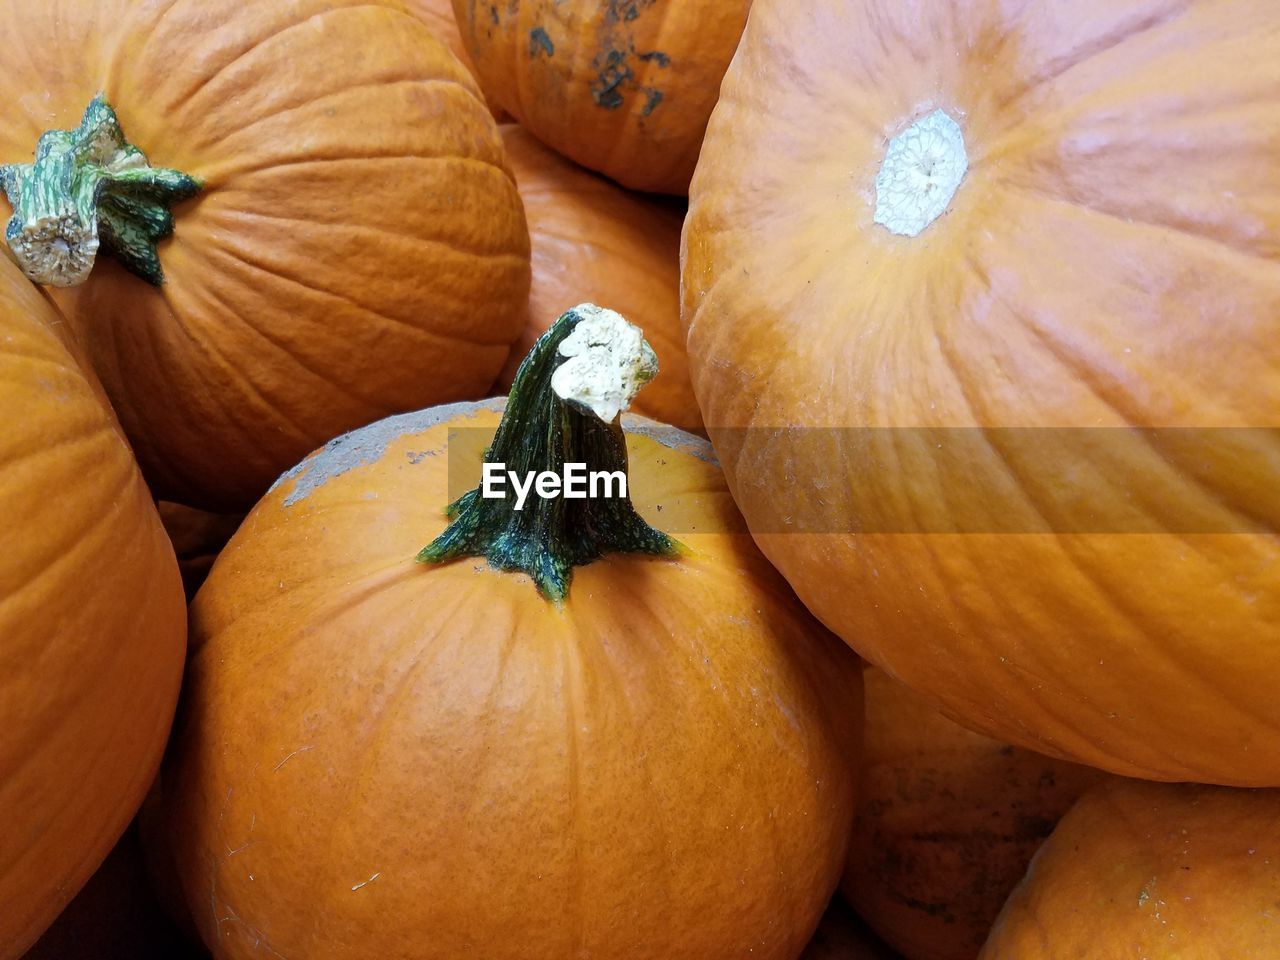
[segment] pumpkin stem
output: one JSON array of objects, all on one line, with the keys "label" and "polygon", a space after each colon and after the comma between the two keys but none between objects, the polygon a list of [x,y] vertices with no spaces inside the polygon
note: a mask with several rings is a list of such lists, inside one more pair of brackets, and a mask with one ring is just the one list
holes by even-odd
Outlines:
[{"label": "pumpkin stem", "polygon": [[961,127],[943,110],[936,110],[909,127],[890,141],[876,181],[876,204],[874,221],[896,235],[916,237],[947,210],[968,170],[968,157]]},{"label": "pumpkin stem", "polygon": [[99,94],[90,103],[77,130],[49,130],[39,138],[34,163],[0,166],[0,183],[15,211],[6,228],[7,241],[24,273],[36,283],[65,287],[84,283],[92,269],[100,243],[131,271],[156,286],[164,280],[155,244],[174,230],[169,205],[196,195],[201,182],[176,170],[151,167],[144,154],[126,140],[114,111]]},{"label": "pumpkin stem", "polygon": [[[501,495],[484,497],[484,485],[463,495],[447,508],[452,524],[416,556],[419,562],[436,562],[481,555],[499,569],[527,572],[543,596],[558,603],[567,595],[573,568],[614,552],[672,556],[680,551],[678,542],[647,524],[636,512],[625,487],[616,481],[627,476],[628,456],[619,416],[636,394],[657,372],[657,358],[639,330],[614,312],[586,303],[568,311],[538,340],[518,370],[503,417],[484,459],[508,478]],[[560,495],[543,497],[531,486],[521,504],[510,477],[523,484],[545,472],[564,478],[567,464],[582,465],[585,477],[612,477],[611,484],[584,482],[586,496],[575,498]]]}]

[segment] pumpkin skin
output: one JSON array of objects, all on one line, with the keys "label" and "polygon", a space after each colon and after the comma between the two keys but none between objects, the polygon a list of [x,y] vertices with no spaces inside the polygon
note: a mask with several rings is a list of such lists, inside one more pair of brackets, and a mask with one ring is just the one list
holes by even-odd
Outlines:
[{"label": "pumpkin skin", "polygon": [[[450,50],[474,76],[475,72],[474,67],[463,43],[452,8],[451,0],[403,0],[408,9],[428,26],[437,39],[443,41]],[[501,108],[490,102],[490,109],[498,120],[508,119]]]},{"label": "pumpkin skin", "polygon": [[1280,918],[1276,914],[1280,843],[1280,797],[1273,791],[1115,781],[1089,791],[1060,822],[1004,908],[983,951],[981,960],[1109,960],[1114,957],[1143,957],[1149,960],[1228,960],[1273,957],[1280,939]]},{"label": "pumpkin skin", "polygon": [[685,195],[694,169],[706,125],[747,17],[750,0],[640,0],[624,3],[600,3],[587,0],[514,0],[501,4],[453,0],[456,22],[485,92],[523,126],[563,155],[634,190]]},{"label": "pumpkin skin", "polygon": [[679,282],[679,248],[683,214],[674,204],[632,194],[568,162],[515,124],[501,127],[508,159],[515,176],[528,221],[531,241],[532,282],[523,335],[514,347],[497,385],[505,391],[511,388],[519,364],[537,339],[568,305],[583,300],[609,305],[641,327],[658,356],[661,374],[636,397],[633,410],[694,433],[702,430],[702,421],[690,382],[680,317]]},{"label": "pumpkin skin", "polygon": [[243,516],[235,514],[215,514],[160,500],[157,506],[163,524],[174,548],[188,601],[192,598],[206,577],[218,553],[233,534],[243,520]]},{"label": "pumpkin skin", "polygon": [[1083,792],[1106,777],[1105,773],[1008,746],[955,724],[880,670],[869,668],[864,672],[866,719],[859,806],[841,892],[881,938],[909,960],[975,960],[1006,898],[1023,876],[1032,857],[1064,813]]},{"label": "pumpkin skin", "polygon": [[678,560],[613,555],[577,569],[562,608],[543,600],[526,576],[503,573],[476,559],[423,568],[412,561],[419,547],[444,528],[449,466],[476,476],[503,402],[449,406],[384,421],[337,441],[285,477],[255,508],[220,556],[193,605],[191,677],[163,788],[163,831],[189,910],[216,960],[257,957],[268,947],[286,956],[452,960],[469,952],[490,960],[550,960],[586,954],[601,960],[800,956],[838,880],[852,815],[861,708],[860,668],[845,647],[810,621],[750,542],[703,440],[630,432],[631,496],[645,521],[675,530],[690,552]]},{"label": "pumpkin skin", "polygon": [[45,930],[103,860],[136,811],[160,761],[177,697],[185,650],[185,602],[174,555],[127,444],[98,391],[54,330],[63,320],[8,259],[0,258],[0,408],[12,414],[0,438],[0,505],[6,516],[5,549],[0,559],[0,695],[7,730],[0,740],[0,808],[4,813],[0,851],[0,959],[17,958]]},{"label": "pumpkin skin", "polygon": [[[1280,78],[1267,68],[1280,40],[1274,8],[1227,1],[1004,4],[939,0],[905,6],[884,0],[827,0],[805,5],[757,2],[707,135],[691,197],[683,250],[683,309],[695,392],[737,501],[761,546],[813,613],[865,656],[968,725],[1002,740],[1126,775],[1243,785],[1280,784],[1280,522],[1270,436],[1215,428],[1273,426],[1279,393],[1280,274],[1270,237],[1280,228],[1280,178],[1268,143],[1280,120]],[[912,239],[873,222],[885,142],[937,108],[961,119],[969,169],[945,214]],[[1181,427],[1146,441],[1128,428]]]},{"label": "pumpkin skin", "polygon": [[36,9],[12,1],[0,23],[0,40],[14,53],[0,89],[12,106],[0,135],[0,162],[27,162],[42,130],[74,128],[94,92],[104,91],[128,138],[157,166],[174,167],[203,181],[202,193],[175,209],[176,234],[159,246],[166,282],[153,288],[103,254],[85,284],[57,296],[86,345],[157,496],[210,510],[247,509],[282,470],[337,433],[397,411],[483,394],[497,375],[520,328],[516,312],[528,294],[528,238],[518,197],[492,120],[472,78],[417,19],[393,4],[323,0],[265,3],[117,0],[97,4],[55,0]]}]

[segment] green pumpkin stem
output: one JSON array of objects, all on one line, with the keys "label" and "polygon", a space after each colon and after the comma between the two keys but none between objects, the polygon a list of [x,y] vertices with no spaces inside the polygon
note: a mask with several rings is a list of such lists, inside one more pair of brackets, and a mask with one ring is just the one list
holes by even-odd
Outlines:
[{"label": "green pumpkin stem", "polygon": [[77,130],[48,130],[38,141],[34,163],[0,166],[0,183],[15,211],[6,228],[6,239],[24,273],[36,283],[69,287],[86,281],[100,245],[133,272],[154,285],[164,280],[155,244],[174,230],[170,204],[192,197],[201,189],[200,181],[176,170],[150,166],[144,154],[126,140],[115,113],[100,94],[91,101]]},{"label": "green pumpkin stem", "polygon": [[[419,562],[439,562],[482,555],[497,569],[527,573],[545,598],[560,603],[567,595],[574,566],[587,564],[609,553],[635,553],[671,557],[682,550],[677,541],[648,525],[636,512],[629,496],[568,499],[560,496],[544,499],[531,490],[520,511],[508,484],[505,499],[483,498],[481,487],[466,493],[448,507],[449,527],[416,556]],[[627,472],[628,456],[618,408],[656,372],[656,360],[646,342],[626,373],[632,386],[620,404],[589,407],[577,399],[563,399],[552,379],[567,359],[560,348],[581,323],[607,315],[634,332],[619,316],[587,304],[566,312],[535,344],[515,377],[503,417],[484,461],[501,465],[521,477],[551,470],[562,477],[566,463],[582,463],[587,471]],[[587,349],[602,349],[597,343]]]}]

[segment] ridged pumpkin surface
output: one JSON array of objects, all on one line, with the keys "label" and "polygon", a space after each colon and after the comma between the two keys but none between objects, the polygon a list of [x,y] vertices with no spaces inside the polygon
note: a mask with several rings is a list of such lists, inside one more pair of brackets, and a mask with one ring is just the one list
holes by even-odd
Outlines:
[{"label": "ridged pumpkin surface", "polygon": [[406,960],[557,960],[584,955],[603,960],[790,960],[802,952],[837,881],[848,836],[861,715],[861,682],[857,659],[810,620],[749,541],[706,445],[685,435],[630,433],[631,496],[645,521],[676,532],[690,553],[672,560],[613,555],[577,569],[563,607],[543,600],[528,579],[471,559],[424,568],[414,554],[444,528],[450,468],[474,474],[500,416],[493,404],[455,405],[384,421],[336,441],[291,472],[251,513],[194,601],[189,693],[164,780],[165,829],[186,903],[217,960],[277,955],[347,960],[394,956]]},{"label": "ridged pumpkin surface", "polygon": [[502,127],[503,139],[529,224],[533,276],[524,332],[511,354],[498,385],[507,391],[523,358],[536,340],[564,310],[583,300],[611,307],[641,327],[658,356],[661,374],[638,395],[633,410],[687,430],[699,431],[703,424],[690,383],[679,310],[679,250],[683,213],[674,203],[632,194],[562,158],[516,124]]},{"label": "ridged pumpkin surface", "polygon": [[981,960],[1110,960],[1137,956],[1146,960],[1271,960],[1280,950],[1280,796],[1274,790],[1235,790],[1186,784],[1169,785],[1116,781],[1088,792],[1058,825],[1003,910],[982,953]]},{"label": "ridged pumpkin surface", "polygon": [[[738,503],[760,544],[814,614],[859,651],[957,718],[1000,739],[1129,775],[1245,785],[1280,785],[1280,526],[1275,433],[1280,417],[1280,174],[1273,148],[1280,131],[1280,7],[1238,0],[1126,0],[1104,3],[856,0],[759,0],[728,76],[702,152],[685,230],[683,306],[695,392]],[[908,193],[925,209],[951,185],[946,131],[911,138],[939,110],[967,148],[967,171],[942,215],[912,238],[875,221],[883,199],[901,215]],[[891,139],[904,148],[877,187]]]},{"label": "ridged pumpkin surface", "polygon": [[392,4],[337,0],[289,0],[267,3],[207,0],[20,3],[0,3],[0,43],[9,53],[0,93],[8,107],[0,139],[0,163],[28,162],[43,130],[75,128],[92,96],[101,90],[119,115],[124,133],[155,165],[176,168],[204,182],[200,196],[176,207],[176,234],[159,246],[166,283],[155,289],[101,253],[88,283],[60,299],[84,340],[151,483],[163,497],[213,509],[250,505],[281,471],[333,435],[396,411],[483,394],[498,373],[520,328],[516,314],[528,291],[528,240],[517,193],[503,159],[501,141],[471,77],[418,20]]},{"label": "ridged pumpkin surface", "polygon": [[677,194],[686,193],[709,117],[747,16],[750,0],[511,0],[504,3],[452,0],[458,25],[485,92],[530,131],[563,155],[632,189]]},{"label": "ridged pumpkin surface", "polygon": [[[463,43],[452,8],[451,0],[401,0],[409,10],[423,21],[438,39],[444,42],[452,53],[474,74],[474,67]],[[490,106],[495,115],[501,119],[505,117],[505,112],[490,100]]]},{"label": "ridged pumpkin surface", "polygon": [[13,960],[31,945],[97,868],[136,811],[158,765],[173,714],[184,657],[185,607],[176,560],[131,454],[100,395],[53,330],[64,321],[7,258],[0,258],[0,406],[7,423],[0,435],[0,509],[4,517],[4,549],[0,554],[0,712],[5,724],[0,757],[0,959]]},{"label": "ridged pumpkin surface", "polygon": [[1074,800],[1107,774],[1005,745],[955,724],[880,670],[869,668],[864,673],[867,714],[859,809],[841,891],[876,932],[909,960],[974,960],[1005,900],[1022,877],[1032,857]]}]

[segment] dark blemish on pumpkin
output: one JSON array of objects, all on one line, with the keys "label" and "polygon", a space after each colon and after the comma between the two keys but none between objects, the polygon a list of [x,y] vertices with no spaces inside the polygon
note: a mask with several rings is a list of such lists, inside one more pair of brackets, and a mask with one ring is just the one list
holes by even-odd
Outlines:
[{"label": "dark blemish on pumpkin", "polygon": [[646,104],[642,109],[641,113],[643,117],[648,117],[653,111],[662,101],[664,96],[662,92],[647,87],[645,91],[647,96]]},{"label": "dark blemish on pumpkin", "polygon": [[948,923],[955,923],[956,919],[947,904],[924,901],[910,895],[896,894],[892,898],[912,909],[919,910],[932,917],[941,919]]},{"label": "dark blemish on pumpkin", "polygon": [[624,21],[634,21],[639,15],[642,9],[653,5],[654,0],[609,0],[604,13],[605,24],[614,24]]},{"label": "dark blemish on pumpkin", "polygon": [[498,10],[496,5],[490,5],[490,13],[493,25],[498,25],[500,21]]},{"label": "dark blemish on pumpkin", "polygon": [[599,71],[596,84],[591,87],[591,94],[596,104],[607,109],[615,109],[623,104],[623,97],[618,88],[634,75],[627,63],[625,54],[616,50],[610,50],[602,67]]},{"label": "dark blemish on pumpkin", "polygon": [[670,57],[662,51],[650,51],[649,52],[636,54],[642,60],[656,62],[659,67],[665,68],[670,65]]},{"label": "dark blemish on pumpkin", "polygon": [[554,45],[550,37],[543,28],[537,27],[530,31],[530,55],[534,57],[538,55],[539,50],[543,51],[549,57],[553,56],[555,51]]},{"label": "dark blemish on pumpkin", "polygon": [[272,485],[271,490],[292,479],[296,481],[294,488],[284,497],[283,506],[289,507],[304,500],[330,480],[356,468],[374,463],[382,458],[390,444],[404,436],[421,432],[444,421],[486,410],[501,410],[505,401],[501,397],[477,403],[463,402],[439,406],[420,411],[389,417],[370,425],[335,438],[318,451],[285,473]]},{"label": "dark blemish on pumpkin", "polygon": [[867,802],[865,809],[866,814],[871,817],[881,817],[892,806],[891,802],[882,798],[878,798]]}]

